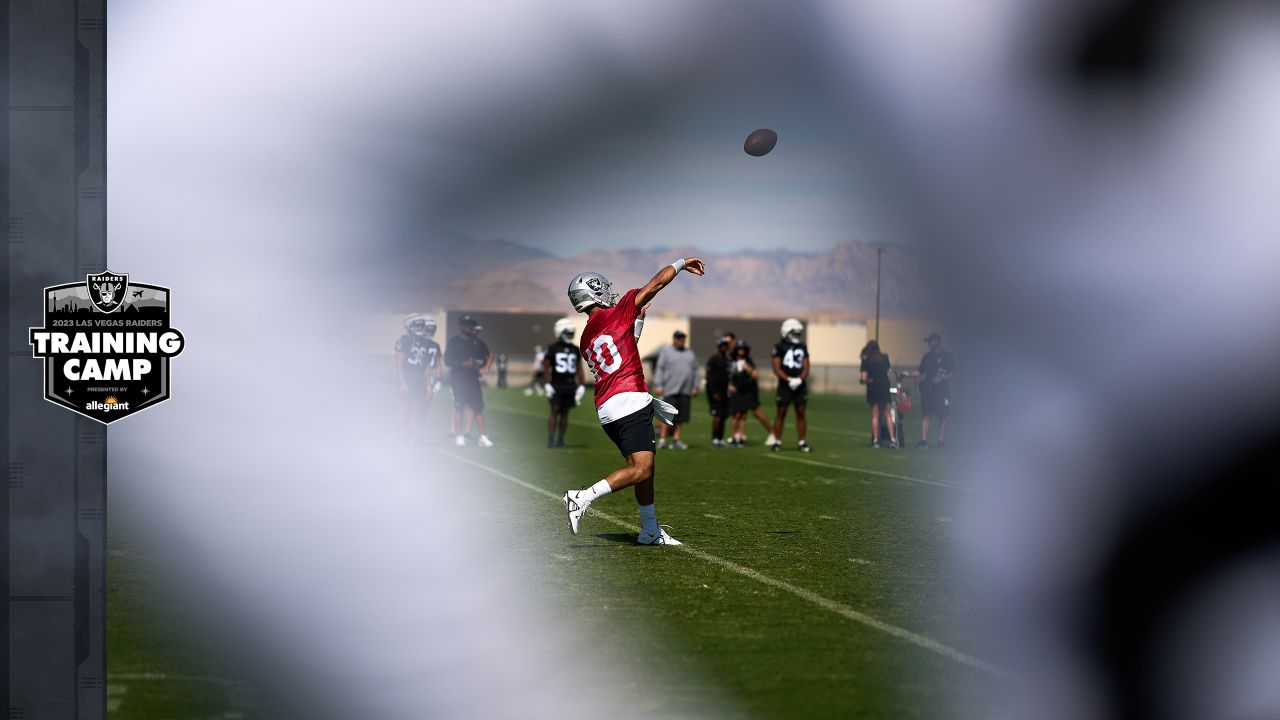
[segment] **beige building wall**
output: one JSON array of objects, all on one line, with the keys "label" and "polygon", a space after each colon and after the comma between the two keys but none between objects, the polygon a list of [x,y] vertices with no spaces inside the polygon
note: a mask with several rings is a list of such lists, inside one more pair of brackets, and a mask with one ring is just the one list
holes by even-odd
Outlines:
[{"label": "beige building wall", "polygon": [[846,366],[859,364],[859,354],[867,339],[867,328],[864,324],[847,322],[815,322],[808,323],[806,330],[806,341],[809,348],[811,364],[818,365]]},{"label": "beige building wall", "polygon": [[[657,352],[660,347],[671,343],[673,334],[676,330],[680,330],[688,334],[690,330],[689,318],[676,316],[660,316],[650,313],[646,319],[641,337],[638,342],[638,348],[642,358]],[[700,359],[705,361],[705,357]]]}]

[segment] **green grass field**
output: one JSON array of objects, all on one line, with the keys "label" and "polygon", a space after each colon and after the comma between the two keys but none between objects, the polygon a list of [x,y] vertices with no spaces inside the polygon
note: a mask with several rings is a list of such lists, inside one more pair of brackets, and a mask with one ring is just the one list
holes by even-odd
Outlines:
[{"label": "green grass field", "polygon": [[[811,454],[796,452],[793,424],[788,424],[784,453],[771,453],[761,446],[764,430],[752,420],[747,449],[711,449],[705,401],[695,400],[695,422],[685,430],[690,450],[660,450],[657,463],[657,517],[685,547],[642,547],[633,543],[638,519],[630,490],[599,500],[577,536],[569,535],[559,497],[565,488],[589,485],[622,462],[595,420],[589,395],[573,414],[566,449],[545,448],[546,401],[514,390],[487,391],[489,434],[499,445],[492,449],[426,443],[419,452],[443,462],[469,464],[485,504],[483,530],[505,539],[509,554],[494,565],[536,587],[622,668],[641,658],[658,687],[647,689],[645,713],[665,717],[701,717],[711,714],[769,718],[910,717],[988,717],[989,680],[972,591],[952,552],[956,537],[953,509],[967,491],[949,475],[955,456],[933,451],[871,449],[862,397],[814,397],[809,410]],[[109,647],[110,695],[117,700],[111,717],[135,719],[252,715],[233,705],[245,690],[228,681],[197,679],[227,675],[198,660],[162,611],[165,593],[136,561],[113,513]],[[431,421],[447,428],[447,403],[436,403]]]}]

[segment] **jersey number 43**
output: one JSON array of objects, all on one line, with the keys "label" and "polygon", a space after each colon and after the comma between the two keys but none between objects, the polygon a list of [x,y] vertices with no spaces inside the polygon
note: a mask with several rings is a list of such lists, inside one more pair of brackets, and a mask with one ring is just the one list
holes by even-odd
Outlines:
[{"label": "jersey number 43", "polygon": [[805,352],[801,349],[789,349],[785,354],[782,360],[782,366],[792,369],[802,369]]}]

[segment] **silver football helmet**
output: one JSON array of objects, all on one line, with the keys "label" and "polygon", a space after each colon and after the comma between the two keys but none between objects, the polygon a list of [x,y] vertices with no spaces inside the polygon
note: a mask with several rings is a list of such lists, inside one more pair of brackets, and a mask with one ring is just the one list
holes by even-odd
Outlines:
[{"label": "silver football helmet", "polygon": [[601,274],[593,272],[586,272],[578,275],[571,281],[568,290],[568,297],[575,310],[581,312],[593,304],[599,305],[606,308],[611,307],[616,303],[618,297],[611,289],[611,284],[606,277]]},{"label": "silver football helmet", "polygon": [[783,337],[789,342],[793,344],[797,344],[801,341],[804,331],[804,327],[801,321],[795,318],[788,318],[781,324],[781,332]]},{"label": "silver football helmet", "polygon": [[572,342],[576,329],[574,321],[568,318],[562,318],[555,321],[554,326],[554,330],[557,336],[562,340],[566,342]]},{"label": "silver football helmet", "polygon": [[433,337],[437,328],[437,324],[433,317],[424,314],[414,313],[405,317],[404,322],[404,328],[409,334],[420,337]]}]

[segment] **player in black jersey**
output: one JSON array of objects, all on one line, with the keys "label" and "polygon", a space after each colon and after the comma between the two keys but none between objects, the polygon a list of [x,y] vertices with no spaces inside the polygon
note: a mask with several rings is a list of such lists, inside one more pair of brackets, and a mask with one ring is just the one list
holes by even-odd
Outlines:
[{"label": "player in black jersey", "polygon": [[549,401],[550,411],[547,423],[547,447],[564,447],[569,413],[581,400],[585,389],[585,378],[580,359],[580,350],[573,342],[576,327],[571,319],[563,318],[555,322],[554,328],[558,339],[547,348],[542,363],[540,376],[544,391]]},{"label": "player in black jersey", "polygon": [[432,339],[437,328],[436,322],[432,316],[414,313],[404,319],[405,333],[395,343],[395,366],[400,396],[402,400],[401,421],[406,428],[413,428],[424,423],[430,400],[441,386],[442,370],[440,346]]},{"label": "player in black jersey", "polygon": [[772,348],[772,372],[778,379],[776,394],[776,413],[771,438],[773,451],[781,451],[781,440],[788,406],[794,404],[796,412],[796,426],[799,450],[803,452],[812,451],[807,442],[807,424],[805,416],[808,392],[807,379],[810,368],[810,360],[807,346],[803,341],[804,326],[797,318],[788,318],[781,325],[782,339]]}]

